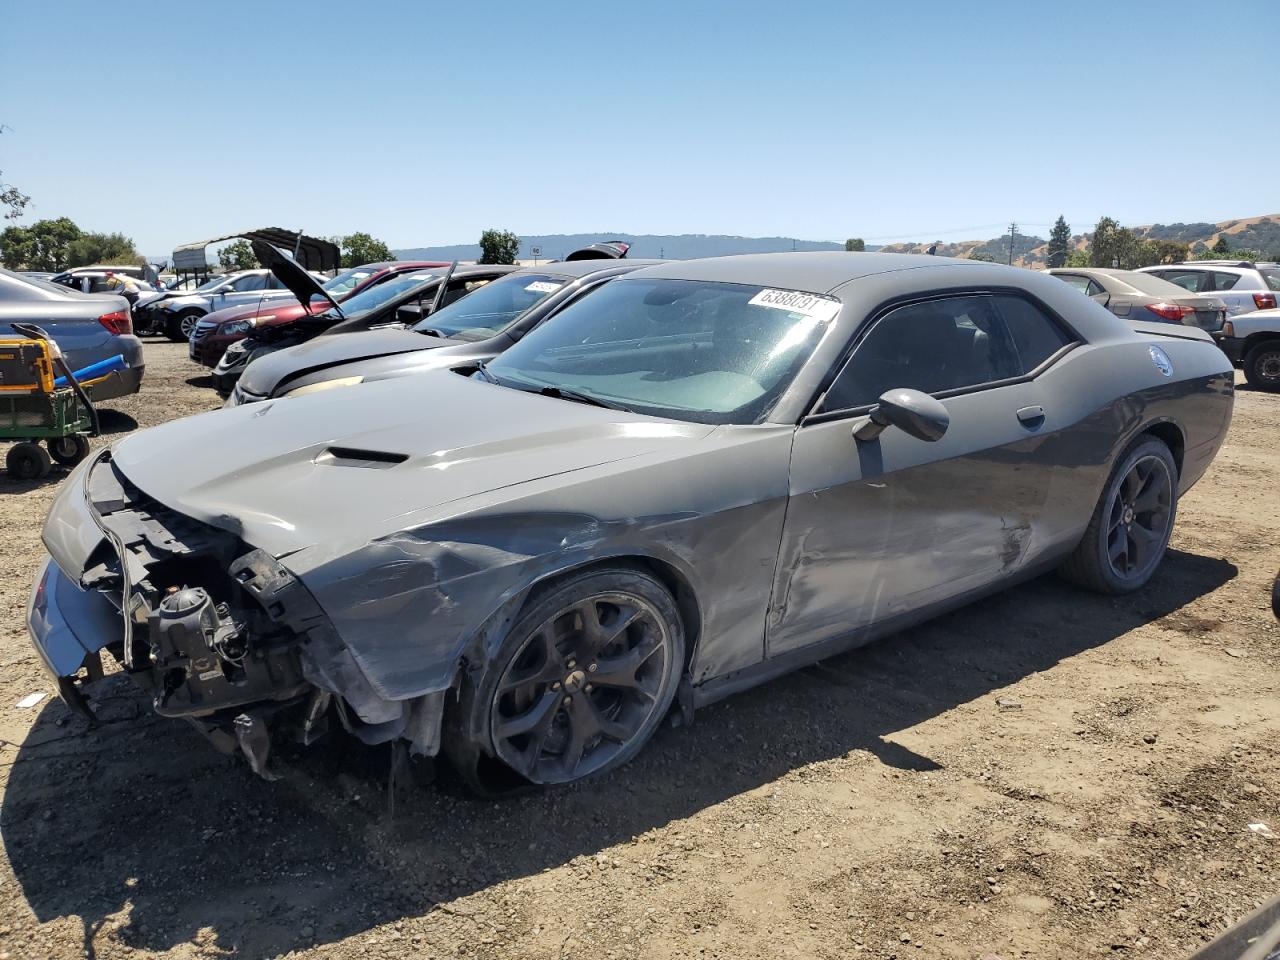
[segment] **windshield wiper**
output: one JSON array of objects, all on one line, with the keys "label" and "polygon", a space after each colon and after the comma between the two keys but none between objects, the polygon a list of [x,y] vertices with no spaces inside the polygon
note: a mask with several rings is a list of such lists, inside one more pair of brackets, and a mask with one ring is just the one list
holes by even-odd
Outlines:
[{"label": "windshield wiper", "polygon": [[536,390],[541,395],[626,412],[632,412],[627,407],[601,398],[593,395],[583,393],[557,386],[547,385]]},{"label": "windshield wiper", "polygon": [[448,335],[436,328],[415,328],[413,329],[420,334],[432,336],[442,339],[448,339]]}]

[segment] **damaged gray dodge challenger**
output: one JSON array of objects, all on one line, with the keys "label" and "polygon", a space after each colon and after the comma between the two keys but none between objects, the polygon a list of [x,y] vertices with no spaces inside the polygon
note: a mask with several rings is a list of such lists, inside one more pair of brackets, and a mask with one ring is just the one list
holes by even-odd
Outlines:
[{"label": "damaged gray dodge challenger", "polygon": [[490,362],[200,415],[141,432],[83,463],[62,487],[43,532],[49,554],[32,593],[28,623],[37,649],[68,703],[85,710],[104,649],[149,692],[160,715],[187,718],[265,774],[271,738],[288,734],[308,743],[337,723],[367,743],[405,741],[416,755],[446,754],[471,782],[563,783],[618,767],[638,752],[674,704],[684,712],[1054,568],[1088,588],[1119,594],[1145,585],[1165,553],[1179,497],[1201,477],[1221,445],[1233,411],[1233,367],[1204,332],[1186,326],[1127,324],[1056,278],[993,264],[885,254],[797,253],[674,262],[633,271],[579,300]]}]

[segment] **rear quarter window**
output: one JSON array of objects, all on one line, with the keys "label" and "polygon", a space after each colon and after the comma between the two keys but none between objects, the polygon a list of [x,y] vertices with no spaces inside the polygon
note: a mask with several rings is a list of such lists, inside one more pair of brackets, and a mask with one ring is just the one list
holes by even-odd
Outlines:
[{"label": "rear quarter window", "polygon": [[1074,338],[1056,321],[1030,302],[1019,297],[1007,295],[999,295],[994,298],[1005,321],[1019,357],[1021,371],[1026,374],[1037,368],[1064,347],[1074,342]]}]

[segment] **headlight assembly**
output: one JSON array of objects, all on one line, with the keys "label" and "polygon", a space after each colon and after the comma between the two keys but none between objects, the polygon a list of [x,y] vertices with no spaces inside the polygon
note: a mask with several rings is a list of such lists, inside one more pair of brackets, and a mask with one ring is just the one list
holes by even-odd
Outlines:
[{"label": "headlight assembly", "polygon": [[340,387],[344,387],[361,383],[365,379],[361,376],[349,376],[307,385],[286,392],[283,397],[296,397]]}]

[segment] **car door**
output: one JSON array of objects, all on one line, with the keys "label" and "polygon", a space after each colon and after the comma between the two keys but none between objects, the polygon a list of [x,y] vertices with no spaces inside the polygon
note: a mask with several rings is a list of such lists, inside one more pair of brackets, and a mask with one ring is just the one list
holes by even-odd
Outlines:
[{"label": "car door", "polygon": [[[834,382],[795,433],[789,499],[767,631],[769,657],[839,636],[855,637],[891,621],[926,615],[931,609],[1017,574],[1043,547],[1037,535],[1052,488],[1053,458],[1041,450],[1047,414],[1035,374],[1074,347],[1075,336],[1041,307],[1013,294],[959,293],[901,304],[880,314],[866,328]],[[915,388],[941,399],[952,420],[945,436],[932,444],[890,427],[872,442],[855,441],[851,435],[883,392],[897,388]]]},{"label": "car door", "polygon": [[238,306],[261,300],[267,287],[267,274],[250,274],[236,279],[222,293],[220,302],[215,301],[214,310],[229,306]]}]

